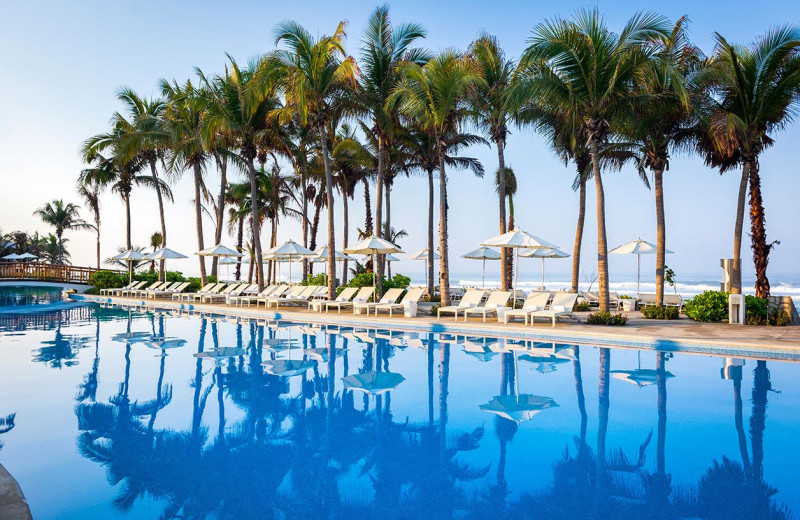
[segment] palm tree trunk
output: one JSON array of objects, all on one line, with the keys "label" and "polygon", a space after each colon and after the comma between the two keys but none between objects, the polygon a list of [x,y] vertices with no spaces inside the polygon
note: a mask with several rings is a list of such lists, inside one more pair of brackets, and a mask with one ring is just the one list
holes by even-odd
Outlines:
[{"label": "palm tree trunk", "polygon": [[[199,163],[195,163],[194,168],[195,205],[196,228],[198,245],[198,249],[202,251],[204,248],[204,242],[202,222],[202,210],[201,193],[202,171]],[[207,281],[205,262],[205,257],[198,254],[201,280],[201,286],[206,285]]]},{"label": "palm tree trunk", "polygon": [[[308,248],[308,210],[307,187],[308,189],[307,180],[307,168],[304,166],[302,170],[301,178],[302,200],[302,226],[303,246]],[[308,273],[309,262],[304,257],[303,262],[303,278],[305,279]]]},{"label": "palm tree trunk", "polygon": [[261,248],[258,197],[258,189],[256,177],[256,173],[253,158],[249,158],[248,161],[251,192],[251,207],[253,238],[253,245],[255,256],[255,260],[257,268],[258,289],[260,293],[264,288],[264,277],[263,262]]},{"label": "palm tree trunk", "polygon": [[[343,249],[347,249],[349,241],[348,239],[349,229],[349,210],[347,189],[343,190],[343,236],[342,245]],[[343,262],[341,285],[346,285],[347,281],[348,264],[346,259]]]},{"label": "palm tree trunk", "polygon": [[666,374],[666,352],[657,352],[657,359],[656,367],[657,375],[658,399],[657,407],[658,411],[657,441],[656,464],[656,471],[661,475],[666,474],[665,461],[665,449],[667,416],[667,394],[666,383],[667,379]]},{"label": "palm tree trunk", "polygon": [[767,275],[767,268],[771,246],[767,244],[767,239],[765,227],[765,218],[760,183],[759,166],[757,160],[753,160],[751,167],[749,179],[750,191],[749,195],[750,203],[751,237],[756,276],[755,288],[757,297],[767,299],[770,295],[770,285]]},{"label": "palm tree trunk", "polygon": [[741,274],[741,248],[744,218],[745,205],[747,189],[750,173],[751,165],[751,161],[745,161],[743,165],[737,203],[737,210],[734,234],[733,264],[731,275],[731,292],[735,294],[741,294],[742,289]]},{"label": "palm tree trunk", "polygon": [[605,220],[605,206],[604,193],[599,163],[599,157],[598,140],[593,138],[591,141],[591,153],[594,176],[596,188],[597,206],[597,236],[598,266],[599,312],[609,312],[609,280],[608,265],[607,240]]},{"label": "palm tree trunk", "polygon": [[[217,203],[217,219],[215,233],[215,245],[221,242],[224,221],[225,199],[225,192],[227,185],[227,158],[219,156],[216,152],[215,155],[220,173],[220,188]],[[219,257],[213,257],[212,261],[211,276],[218,276],[218,269]]]},{"label": "palm tree trunk", "polygon": [[328,233],[328,298],[332,300],[335,296],[336,271],[335,254],[335,233],[334,210],[334,187],[332,177],[326,130],[323,128],[320,133],[322,144],[325,169],[327,205]]},{"label": "palm tree trunk", "polygon": [[[167,236],[162,192],[157,174],[155,159],[150,159],[151,174],[156,192],[158,201],[162,238],[162,247],[167,247]],[[162,260],[159,263],[159,280],[165,280],[165,275],[164,270],[166,261]]]},{"label": "palm tree trunk", "polygon": [[586,207],[586,177],[580,176],[579,199],[579,210],[573,253],[572,272],[571,289],[573,293],[578,293],[579,287],[580,255],[581,255],[582,239],[584,228]]},{"label": "palm tree trunk", "polygon": [[[385,164],[384,159],[385,145],[383,137],[378,134],[378,167],[376,185],[376,192],[375,229],[374,235],[379,238],[382,237],[383,199],[383,195],[385,172]],[[382,296],[382,284],[384,269],[383,255],[377,255],[375,258],[378,265],[373,265],[373,275],[376,279],[377,297]]]},{"label": "palm tree trunk", "polygon": [[391,187],[392,189],[391,183],[387,183],[385,187],[385,209],[386,214],[384,226],[384,238],[388,240],[392,238],[391,235]]},{"label": "palm tree trunk", "polygon": [[653,174],[654,178],[654,186],[657,224],[657,237],[656,268],[656,305],[663,306],[664,288],[665,262],[666,241],[665,234],[665,217],[663,191],[663,168],[659,168],[654,170]]},{"label": "palm tree trunk", "polygon": [[771,391],[770,374],[766,360],[757,360],[757,365],[753,373],[754,379],[751,397],[752,405],[752,409],[750,423],[750,430],[752,453],[752,464],[751,469],[753,482],[760,483],[763,479],[764,441],[765,423],[768,400],[767,396],[770,389]]},{"label": "palm tree trunk", "polygon": [[363,181],[364,187],[365,215],[365,220],[364,233],[368,236],[371,232],[373,228],[373,223],[371,205],[370,191],[369,180],[365,177]]},{"label": "palm tree trunk", "polygon": [[59,265],[63,265],[63,242],[62,238],[63,234],[63,229],[57,227],[56,231],[57,241],[57,253],[58,257],[57,257]]},{"label": "palm tree trunk", "polygon": [[607,482],[605,473],[606,447],[606,438],[608,426],[610,376],[610,349],[606,348],[600,348],[599,384],[598,391],[598,424],[596,458],[596,478],[595,476],[596,487],[599,497],[603,497]]},{"label": "palm tree trunk", "polygon": [[429,297],[432,299],[434,292],[434,230],[433,222],[434,216],[434,197],[435,199],[434,186],[433,169],[428,169],[428,212],[427,246],[428,250],[427,267],[427,276],[428,284],[427,289]]},{"label": "palm tree trunk", "polygon": [[[499,231],[501,235],[507,232],[506,223],[506,182],[504,154],[505,140],[501,138],[496,140],[497,151],[498,155],[498,188],[499,210]],[[508,290],[507,264],[508,248],[501,248],[501,290],[506,291]]]},{"label": "palm tree trunk", "polygon": [[123,195],[123,199],[125,204],[126,212],[126,246],[127,250],[131,250],[132,246],[131,233],[131,216],[130,197],[130,193],[125,194],[127,195]]},{"label": "palm tree trunk", "polygon": [[[240,217],[238,221],[237,240],[237,251],[242,252],[243,241],[244,223],[244,218]],[[236,281],[241,281],[241,263],[237,263],[235,270],[235,277]]]},{"label": "palm tree trunk", "polygon": [[101,263],[101,238],[100,225],[100,221],[98,218],[95,222],[96,230],[96,243],[97,269],[100,269]]},{"label": "palm tree trunk", "polygon": [[578,407],[581,419],[580,430],[580,437],[581,448],[585,444],[586,440],[588,417],[585,404],[585,395],[583,387],[582,374],[582,370],[580,358],[580,347],[576,345],[573,349],[575,354],[575,359],[573,362],[573,368]]},{"label": "palm tree trunk", "polygon": [[[514,273],[514,256],[513,252],[507,252],[506,259],[506,283],[507,287],[511,287],[513,285]],[[513,201],[513,197],[508,197],[509,204],[508,225],[507,229],[514,229],[515,225],[515,218]]]},{"label": "palm tree trunk", "polygon": [[449,271],[448,237],[447,220],[447,179],[444,161],[444,151],[440,142],[439,147],[440,195],[440,215],[439,238],[440,270],[440,282],[441,306],[449,306],[451,302],[450,294]]}]

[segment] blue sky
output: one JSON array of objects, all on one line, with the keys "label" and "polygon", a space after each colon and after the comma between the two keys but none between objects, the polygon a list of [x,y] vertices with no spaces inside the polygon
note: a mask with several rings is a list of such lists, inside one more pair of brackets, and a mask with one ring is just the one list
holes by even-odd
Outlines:
[{"label": "blue sky", "polygon": [[[295,19],[313,33],[329,33],[341,19],[349,21],[347,49],[356,56],[366,17],[377,4],[370,2],[178,2],[29,2],[6,3],[0,25],[0,142],[4,143],[0,159],[0,228],[4,232],[18,229],[48,231],[31,213],[44,202],[56,198],[79,202],[73,187],[82,165],[77,152],[83,139],[106,129],[111,114],[120,108],[114,91],[124,84],[145,95],[155,94],[158,78],[187,79],[196,65],[208,73],[223,70],[226,51],[240,61],[273,49],[272,27],[283,19]],[[703,166],[699,157],[673,157],[665,182],[668,247],[676,252],[667,261],[680,274],[719,276],[718,258],[730,256],[738,176],[735,172],[724,175]],[[408,1],[391,4],[393,22],[421,22],[429,32],[425,45],[434,50],[450,47],[464,49],[483,29],[497,36],[510,57],[519,56],[534,24],[557,15],[565,16],[594,3]],[[570,190],[574,171],[555,159],[540,136],[514,128],[505,155],[518,176],[517,221],[520,226],[571,251],[577,210],[577,195]],[[800,177],[793,151],[800,140],[800,123],[776,135],[777,144],[760,158],[769,240],[781,240],[771,258],[770,271],[775,279],[795,274],[800,245],[794,222]],[[684,14],[690,17],[693,41],[710,54],[715,30],[734,42],[749,42],[777,23],[800,23],[800,4],[793,2],[726,2],[723,9],[712,3],[676,1],[652,5],[672,19]],[[452,267],[455,272],[479,272],[476,263],[458,258],[480,240],[496,235],[496,205],[491,181],[462,172],[451,172],[450,201]],[[655,241],[654,198],[630,169],[605,176],[609,248],[639,237]],[[398,180],[392,196],[393,225],[410,233],[400,244],[410,253],[425,246],[427,182],[422,177]],[[190,178],[174,179],[175,203],[166,210],[172,248],[189,254],[196,250]],[[103,256],[110,256],[124,241],[124,214],[121,200],[108,193],[103,200]],[[159,228],[154,194],[140,191],[133,196],[134,244],[146,244],[151,233]],[[594,189],[589,189],[582,272],[590,273],[595,251]],[[75,265],[93,265],[94,235],[79,231],[68,236]],[[619,29],[642,3],[598,2],[611,27]],[[634,258],[611,256],[611,277],[635,274]],[[496,167],[496,150],[481,146],[466,153],[481,159],[489,172]],[[363,224],[363,199],[359,196],[351,205],[351,240],[355,239],[355,226]],[[280,228],[280,240],[300,237],[299,224],[289,221]],[[569,272],[570,260],[552,261],[548,270],[558,276]],[[176,261],[175,268],[196,272],[196,260]],[[421,271],[422,266],[411,263],[394,268],[406,272]],[[752,272],[749,249],[745,249],[746,272]],[[337,205],[337,230],[341,229],[341,207]],[[652,269],[652,261],[645,259],[642,267]],[[539,266],[529,266],[534,275]]]}]

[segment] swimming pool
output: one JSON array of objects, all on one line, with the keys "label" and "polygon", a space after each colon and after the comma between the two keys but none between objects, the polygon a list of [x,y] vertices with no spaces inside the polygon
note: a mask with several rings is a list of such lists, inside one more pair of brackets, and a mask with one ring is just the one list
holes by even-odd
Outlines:
[{"label": "swimming pool", "polygon": [[277,518],[743,518],[785,518],[800,508],[800,487],[797,483],[800,369],[797,363],[543,343],[525,343],[484,338],[237,320],[214,315],[178,316],[171,313],[90,305],[39,316],[0,317],[0,418],[14,414],[12,428],[1,435],[0,462],[18,479],[36,519]]},{"label": "swimming pool", "polygon": [[15,307],[35,305],[44,305],[62,301],[61,293],[62,289],[56,286],[18,285],[10,285],[2,284],[0,287],[0,308]]}]

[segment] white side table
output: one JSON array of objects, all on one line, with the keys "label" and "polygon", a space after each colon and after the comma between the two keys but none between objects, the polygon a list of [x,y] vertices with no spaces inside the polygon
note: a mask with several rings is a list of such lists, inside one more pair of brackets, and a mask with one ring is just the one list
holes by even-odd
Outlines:
[{"label": "white side table", "polygon": [[417,313],[417,302],[403,302],[404,316],[407,317],[416,317]]},{"label": "white side table", "polygon": [[497,307],[496,312],[497,310],[497,316],[498,322],[503,323],[504,323],[505,319],[504,318],[507,311],[511,310],[511,307],[504,306],[502,307]]}]

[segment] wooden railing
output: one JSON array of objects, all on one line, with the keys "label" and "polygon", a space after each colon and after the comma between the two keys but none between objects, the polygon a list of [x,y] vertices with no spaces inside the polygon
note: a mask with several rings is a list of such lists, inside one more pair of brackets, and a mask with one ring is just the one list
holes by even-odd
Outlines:
[{"label": "wooden railing", "polygon": [[29,280],[59,282],[82,284],[87,284],[90,276],[98,270],[94,268],[73,266],[69,265],[59,265],[35,262],[0,262],[0,280]]}]

